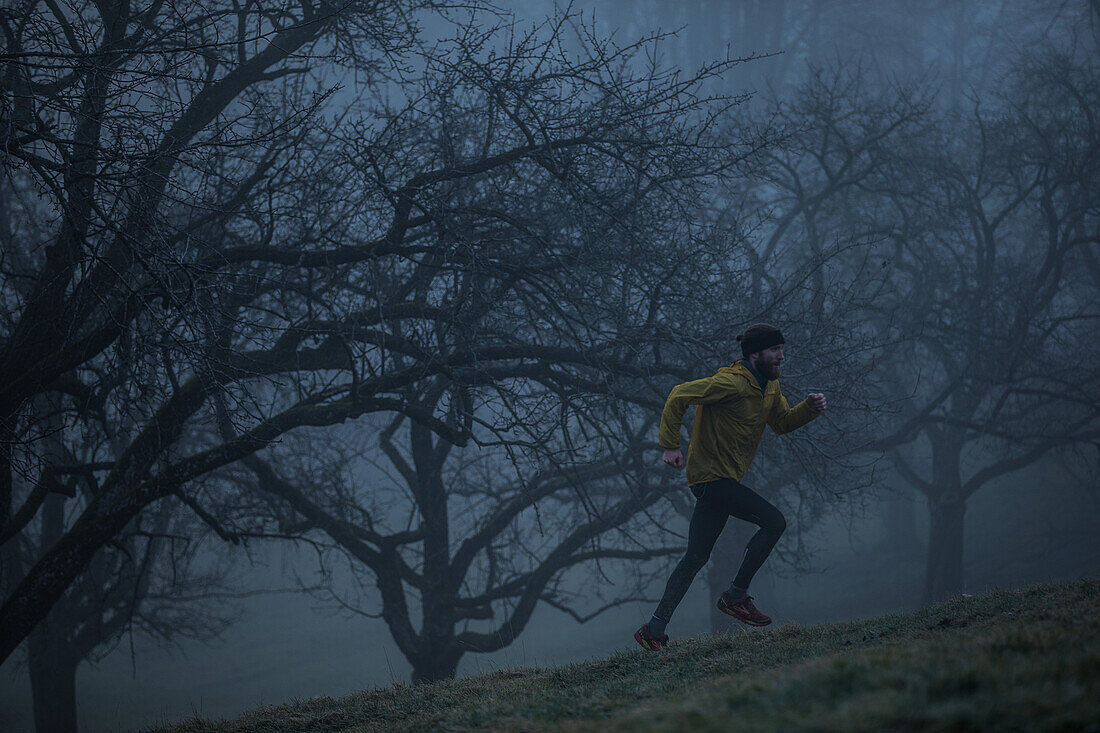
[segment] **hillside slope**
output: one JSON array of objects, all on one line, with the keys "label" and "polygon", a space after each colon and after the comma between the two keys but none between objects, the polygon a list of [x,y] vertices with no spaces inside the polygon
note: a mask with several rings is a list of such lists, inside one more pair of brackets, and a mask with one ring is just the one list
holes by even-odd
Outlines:
[{"label": "hillside slope", "polygon": [[[233,721],[189,720],[169,731],[338,731],[509,729],[538,730],[725,730],[744,726],[754,730],[1100,730],[1100,580],[1090,579],[958,599],[911,613],[884,616],[864,621],[812,626],[787,625],[675,640],[663,653],[647,653],[635,647],[607,658],[555,668],[514,669],[422,686],[374,690],[338,699],[321,698],[258,710]],[[624,629],[624,646],[633,645],[630,629]]]}]

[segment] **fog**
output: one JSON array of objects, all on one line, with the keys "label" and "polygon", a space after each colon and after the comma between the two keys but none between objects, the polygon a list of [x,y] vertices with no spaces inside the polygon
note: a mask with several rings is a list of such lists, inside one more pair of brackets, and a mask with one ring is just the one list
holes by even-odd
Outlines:
[{"label": "fog", "polygon": [[[620,64],[628,75],[671,69],[662,86],[706,72],[685,97],[655,101],[598,65],[590,73],[630,102],[599,145],[618,146],[606,173],[582,159],[547,163],[533,142],[509,169],[464,188],[442,176],[406,189],[386,176],[429,159],[437,143],[455,180],[469,171],[453,161],[490,153],[490,137],[450,84],[523,97],[520,75],[494,88],[488,79],[505,65],[462,66],[457,53],[374,64],[336,54],[301,118],[325,132],[305,143],[277,120],[207,172],[194,162],[195,191],[216,193],[193,212],[163,216],[181,231],[220,210],[221,188],[266,154],[306,162],[272,166],[271,188],[234,221],[186,242],[220,236],[232,246],[308,241],[333,253],[368,225],[387,246],[499,241],[501,250],[443,255],[440,262],[482,265],[469,300],[459,280],[424,284],[428,255],[410,273],[378,259],[311,300],[313,272],[291,284],[271,258],[257,276],[273,294],[232,347],[252,355],[316,321],[318,334],[293,342],[301,359],[322,358],[339,319],[387,288],[402,305],[452,309],[443,331],[364,320],[351,329],[389,331],[361,351],[352,335],[334,352],[351,363],[350,407],[337,417],[319,413],[340,387],[344,360],[311,368],[319,375],[202,392],[211,402],[148,465],[149,476],[166,477],[196,454],[234,448],[275,404],[302,421],[144,504],[94,547],[72,586],[107,607],[115,580],[141,608],[80,657],[75,676],[76,718],[83,731],[131,730],[190,718],[232,717],[256,707],[449,676],[447,664],[409,661],[431,638],[485,640],[518,619],[514,640],[486,653],[462,646],[452,660],[458,676],[511,667],[557,665],[638,648],[631,635],[649,617],[684,546],[692,502],[682,473],[661,464],[655,437],[667,391],[742,358],[733,336],[755,320],[776,323],[788,334],[782,389],[792,405],[818,390],[830,399],[823,417],[787,436],[767,431],[744,481],[783,510],[789,529],[753,581],[751,593],[776,624],[830,622],[910,609],[955,595],[1100,574],[1098,451],[1100,447],[1100,271],[1099,126],[1072,101],[1095,99],[1100,10],[1095,2],[806,0],[802,2],[602,0],[569,6],[574,33],[543,55],[547,67],[581,51],[589,31],[621,48],[656,33],[661,39]],[[168,294],[148,297],[154,331],[177,334],[170,346],[111,335],[142,367],[126,368],[115,354],[60,370],[6,414],[8,523],[49,479],[57,484],[5,550],[0,588],[20,624],[29,613],[14,605],[39,559],[70,536],[98,488],[115,486],[147,425],[166,413],[222,338],[202,296],[186,299],[173,322]],[[80,185],[62,176],[52,190],[46,143],[28,153],[8,145],[3,196],[5,347],[15,355],[35,330],[19,321],[51,297],[76,299],[110,248],[98,244],[63,293],[27,285],[61,251],[62,203],[37,225],[32,200]],[[667,627],[672,639],[723,630],[754,633],[714,612],[714,598],[734,574],[754,526],[733,518]],[[415,557],[453,553],[477,530],[480,508],[538,493],[470,559],[468,615],[430,630],[431,586],[448,580]],[[463,367],[356,398],[360,387],[437,363],[417,356],[424,344],[477,345],[490,330],[524,343],[601,354],[588,363],[542,350]],[[630,495],[645,505],[575,544],[604,559],[564,564],[521,615],[522,596],[497,578],[525,578],[577,529],[618,510]],[[0,666],[0,729],[35,730],[28,640]],[[469,53],[506,57],[524,31],[565,10],[559,3],[499,2],[481,23],[517,23]],[[474,121],[466,147],[426,124],[462,126],[434,107],[421,118],[368,116],[358,102],[413,106],[436,93]],[[562,270],[517,298],[491,284],[517,269],[556,273],[557,261],[513,242],[567,241]],[[94,421],[70,405],[66,374],[92,385],[124,371],[129,391],[103,398]],[[568,117],[592,111],[563,85],[539,113],[542,135],[567,137]],[[392,240],[371,209],[423,195],[411,224],[432,234]],[[164,291],[202,292],[214,275],[172,280],[173,262],[154,253],[134,271],[159,272]],[[124,191],[97,208],[86,241],[126,228],[113,212],[131,205]],[[418,10],[424,47],[452,35],[465,17]],[[415,628],[406,632],[373,570],[396,556],[395,585]],[[630,174],[646,167],[662,184],[653,205]],[[314,62],[356,34],[346,29],[308,48]],[[15,82],[4,89],[4,126],[21,124]],[[709,109],[728,147],[697,142]],[[655,131],[641,122],[648,105],[680,123]],[[984,148],[970,159],[929,160],[952,145]],[[225,346],[210,374],[245,370]],[[378,188],[340,202],[326,187],[354,190],[369,178]],[[642,137],[660,134],[678,143],[653,156]],[[242,94],[237,103],[259,117],[270,99]],[[426,69],[442,70],[428,92],[408,82]],[[246,123],[229,113],[211,148]],[[303,315],[294,327],[272,326],[283,306]],[[573,495],[541,488],[554,469]],[[181,185],[172,205],[186,208],[200,197]],[[441,513],[448,528],[434,541],[426,529]],[[528,157],[547,178],[522,181]],[[126,135],[161,133],[138,118]],[[125,580],[144,557],[157,570]],[[122,173],[100,160],[106,188]],[[1019,140],[1019,161],[995,145]],[[1049,161],[1024,145],[1045,140]],[[244,268],[225,291],[243,292]],[[10,44],[3,64],[22,63]],[[335,282],[324,261],[317,281]],[[1012,300],[1032,283],[1039,294]],[[69,18],[90,12],[74,1]],[[567,324],[546,337],[544,323]]]}]

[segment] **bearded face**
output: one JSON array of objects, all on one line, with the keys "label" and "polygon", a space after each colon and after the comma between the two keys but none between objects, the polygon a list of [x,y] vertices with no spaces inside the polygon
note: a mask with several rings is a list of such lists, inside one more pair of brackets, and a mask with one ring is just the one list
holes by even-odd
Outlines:
[{"label": "bearded face", "polygon": [[781,344],[763,350],[754,354],[753,364],[759,373],[768,380],[777,380],[780,375],[781,365],[784,358],[783,349],[783,345]]}]

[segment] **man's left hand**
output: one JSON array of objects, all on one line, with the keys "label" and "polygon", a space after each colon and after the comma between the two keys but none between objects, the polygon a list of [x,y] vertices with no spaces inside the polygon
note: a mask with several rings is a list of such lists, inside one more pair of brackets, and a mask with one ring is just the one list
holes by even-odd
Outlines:
[{"label": "man's left hand", "polygon": [[823,412],[826,408],[826,399],[824,394],[820,393],[813,393],[806,396],[806,401],[811,408],[817,412]]}]

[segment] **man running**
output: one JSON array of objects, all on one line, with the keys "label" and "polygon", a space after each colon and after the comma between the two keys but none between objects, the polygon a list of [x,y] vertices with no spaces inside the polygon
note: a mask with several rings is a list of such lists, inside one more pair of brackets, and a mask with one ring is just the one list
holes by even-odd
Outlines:
[{"label": "man running", "polygon": [[772,621],[755,607],[747,591],[751,580],[787,526],[781,511],[740,482],[754,457],[766,423],[778,435],[794,430],[816,418],[827,407],[824,394],[813,394],[791,409],[777,382],[783,360],[784,337],[777,328],[764,323],[752,325],[738,337],[744,358],[708,377],[678,385],[671,392],[662,413],[659,437],[665,463],[678,469],[685,465],[680,446],[680,427],[688,405],[697,404],[687,461],[687,482],[697,501],[689,526],[687,552],[671,574],[663,596],[650,621],[635,632],[635,640],[646,649],[654,652],[669,643],[664,628],[699,570],[704,566],[730,514],[760,527],[747,545],[739,570],[716,604],[721,611],[748,624],[762,627]]}]

